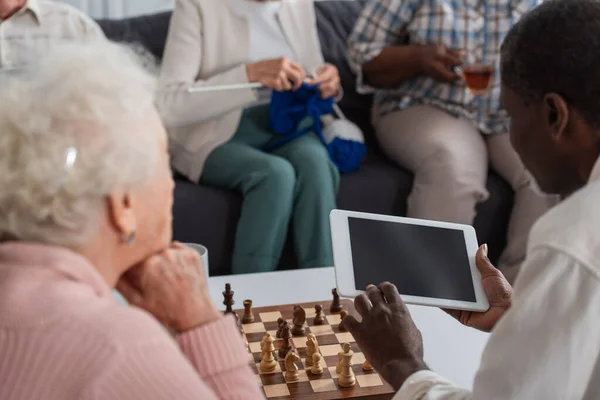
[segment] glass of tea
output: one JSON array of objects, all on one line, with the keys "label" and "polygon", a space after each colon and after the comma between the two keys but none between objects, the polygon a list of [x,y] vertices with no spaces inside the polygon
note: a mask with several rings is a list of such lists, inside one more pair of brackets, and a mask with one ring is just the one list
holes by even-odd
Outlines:
[{"label": "glass of tea", "polygon": [[463,62],[461,66],[456,69],[462,76],[466,86],[471,93],[475,96],[479,96],[485,94],[490,88],[495,70],[495,60],[486,61],[478,60],[471,56],[464,56],[464,52],[461,58]]}]

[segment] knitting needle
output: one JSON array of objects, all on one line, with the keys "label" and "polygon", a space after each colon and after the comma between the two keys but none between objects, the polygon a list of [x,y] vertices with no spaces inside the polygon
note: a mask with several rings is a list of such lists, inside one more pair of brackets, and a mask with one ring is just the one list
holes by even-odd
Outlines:
[{"label": "knitting needle", "polygon": [[200,93],[222,91],[234,90],[253,89],[259,89],[265,86],[260,83],[243,83],[239,84],[233,84],[221,85],[209,86],[191,87],[186,90],[190,93]]}]

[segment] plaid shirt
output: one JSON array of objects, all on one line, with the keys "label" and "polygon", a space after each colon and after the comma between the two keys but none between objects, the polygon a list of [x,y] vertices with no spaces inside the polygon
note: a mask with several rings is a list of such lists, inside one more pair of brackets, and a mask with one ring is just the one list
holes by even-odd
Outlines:
[{"label": "plaid shirt", "polygon": [[[427,104],[441,108],[455,116],[468,118],[484,133],[508,133],[508,118],[500,104],[499,53],[501,44],[508,31],[522,15],[544,0],[370,0],[362,12],[348,41],[350,65],[358,77],[358,91],[362,93],[374,93],[379,116],[417,104]],[[411,44],[442,44],[451,49],[462,50],[479,60],[493,62],[496,66],[490,89],[484,96],[474,97],[460,81],[452,84],[442,84],[424,75],[413,77],[394,89],[377,89],[370,87],[362,80],[362,65],[377,57],[387,46],[404,44],[407,34]]]}]

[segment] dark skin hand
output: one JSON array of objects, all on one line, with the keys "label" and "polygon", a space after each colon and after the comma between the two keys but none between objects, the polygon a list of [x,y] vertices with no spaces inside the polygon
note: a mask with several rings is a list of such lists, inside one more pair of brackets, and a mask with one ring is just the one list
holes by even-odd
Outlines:
[{"label": "dark skin hand", "polygon": [[490,307],[487,312],[460,311],[458,310],[444,310],[464,325],[470,327],[486,332],[490,332],[494,327],[498,321],[511,306],[513,291],[512,287],[500,271],[493,266],[487,256],[487,245],[483,245],[479,249],[476,256],[476,265],[478,270],[481,275],[483,289],[488,299]]},{"label": "dark skin hand", "polygon": [[363,71],[368,82],[372,85],[383,88],[392,88],[417,75],[426,75],[441,83],[451,83],[461,78],[452,68],[461,65],[460,52],[453,51],[442,45],[401,45],[387,47],[373,60],[363,65]]},{"label": "dark skin hand", "polygon": [[366,294],[359,295],[355,300],[355,308],[362,318],[360,323],[351,315],[344,317],[344,323],[371,364],[394,389],[398,390],[409,376],[418,371],[428,369],[423,359],[423,346],[421,334],[415,325],[405,304],[400,297],[397,288],[389,282],[385,282],[378,287],[370,284],[366,290]]},{"label": "dark skin hand", "polygon": [[[344,317],[344,323],[371,364],[395,390],[399,390],[408,377],[418,371],[428,369],[423,359],[423,346],[421,334],[415,325],[406,306],[393,283],[386,282],[377,287],[369,284],[365,293],[355,298],[355,308],[362,318],[360,323],[351,315]],[[501,272],[492,265],[487,256],[487,245],[483,245],[478,251],[476,257],[476,264],[482,278],[482,282],[490,307],[487,312],[444,310],[464,325],[484,331],[490,331],[510,307],[512,298],[512,288]]]}]

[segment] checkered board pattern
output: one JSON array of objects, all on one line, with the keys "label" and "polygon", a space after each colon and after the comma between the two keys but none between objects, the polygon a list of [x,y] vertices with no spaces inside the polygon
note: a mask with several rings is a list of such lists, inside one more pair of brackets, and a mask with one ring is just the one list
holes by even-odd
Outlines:
[{"label": "checkered board pattern", "polygon": [[[276,338],[277,319],[282,317],[292,324],[293,314],[293,305],[287,305],[252,309],[255,323],[243,324],[245,334],[249,344],[249,361],[268,400],[287,399],[330,400],[335,399],[392,399],[394,391],[375,371],[366,372],[361,369],[365,359],[350,333],[338,330],[340,319],[339,314],[330,314],[329,309],[330,301],[325,301],[317,304],[322,304],[326,322],[318,327],[313,324],[315,314],[314,305],[318,303],[301,304],[307,313],[306,334],[312,333],[316,336],[323,359],[323,374],[318,376],[305,369],[306,345],[306,336],[293,336],[293,343],[301,359],[297,364],[299,369],[300,379],[294,382],[286,382],[284,360],[279,358],[276,350],[274,356],[279,363],[274,373],[265,374],[260,372],[260,343],[267,331],[275,340],[274,345],[277,351],[283,340]],[[351,344],[354,354],[352,362],[357,382],[353,388],[341,388],[337,382],[336,367],[338,363],[338,352],[342,350],[341,345],[346,342]],[[342,300],[343,308],[351,314],[354,310],[352,301]],[[238,315],[242,317],[244,311],[237,311]]]}]

